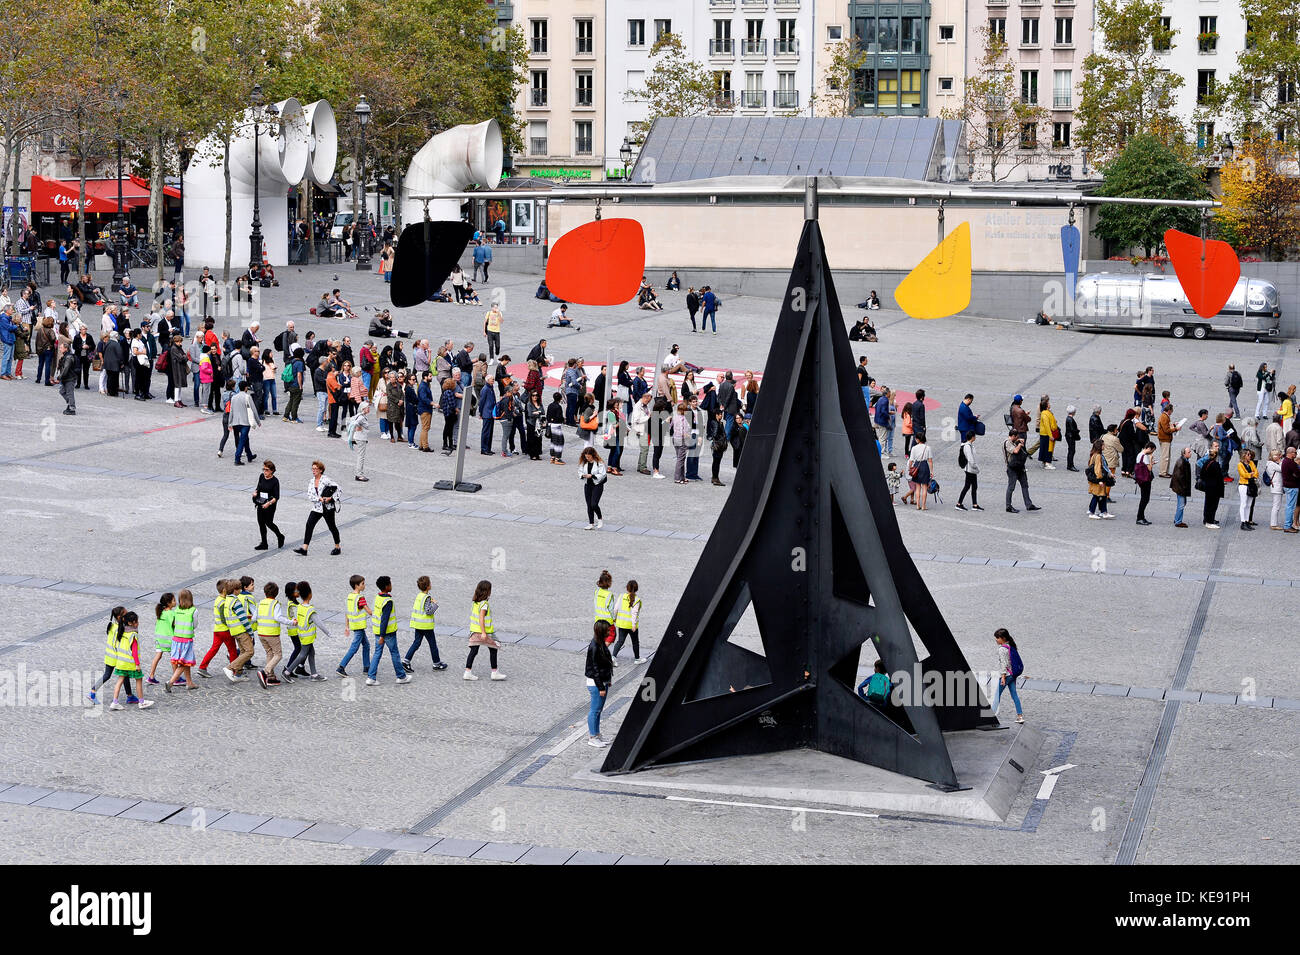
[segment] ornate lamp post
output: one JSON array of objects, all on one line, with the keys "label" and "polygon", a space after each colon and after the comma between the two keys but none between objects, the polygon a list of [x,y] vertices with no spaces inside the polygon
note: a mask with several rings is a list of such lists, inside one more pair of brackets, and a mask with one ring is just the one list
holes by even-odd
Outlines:
[{"label": "ornate lamp post", "polygon": [[633,148],[630,140],[626,135],[621,146],[619,152],[623,167],[623,181],[628,182],[628,171],[631,164]]},{"label": "ornate lamp post", "polygon": [[260,143],[261,127],[259,121],[264,113],[269,126],[279,114],[274,104],[268,104],[262,110],[263,93],[261,85],[257,83],[251,92],[253,127],[255,147],[253,213],[250,236],[250,251],[249,268],[250,272],[260,269],[262,260],[263,237],[261,229],[260,208]]},{"label": "ornate lamp post", "polygon": [[360,195],[361,213],[353,216],[357,231],[358,253],[356,270],[371,271],[370,254],[370,218],[366,193],[365,146],[365,136],[366,128],[371,118],[371,107],[362,94],[354,112],[360,131],[359,165],[360,169]]}]

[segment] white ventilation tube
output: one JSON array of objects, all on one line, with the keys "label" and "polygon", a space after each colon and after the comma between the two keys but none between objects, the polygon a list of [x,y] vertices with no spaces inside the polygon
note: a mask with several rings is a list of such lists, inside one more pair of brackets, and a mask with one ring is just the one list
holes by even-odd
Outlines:
[{"label": "white ventilation tube", "polygon": [[[503,167],[503,146],[500,128],[495,119],[474,125],[459,125],[432,137],[414,156],[402,184],[402,219],[404,226],[423,221],[424,203],[410,197],[439,192],[459,192],[474,184],[494,189],[500,181]],[[429,203],[430,218],[435,221],[459,220],[461,203],[456,200],[436,200]]]},{"label": "white ventilation tube", "polygon": [[[326,121],[318,103],[314,105],[324,143],[312,144],[312,125],[298,100],[290,98],[276,104],[281,119],[274,133],[263,120],[256,152],[261,162],[257,171],[261,227],[268,259],[274,267],[288,264],[288,187],[300,184],[310,167],[315,174],[314,152],[324,169],[328,158],[331,173],[337,147],[332,110]],[[224,262],[225,248],[225,208],[224,151],[220,138],[210,137],[199,144],[184,179],[185,221],[196,227],[185,236],[187,262],[218,267]],[[255,152],[251,109],[240,116],[239,127],[231,140],[230,161],[232,225],[231,266],[241,272],[247,265],[253,206]]]},{"label": "white ventilation tube", "polygon": [[318,186],[327,186],[333,177],[337,160],[337,127],[335,115],[329,103],[323,99],[303,107],[303,111],[310,129],[309,142],[310,156],[306,171],[306,179]]}]

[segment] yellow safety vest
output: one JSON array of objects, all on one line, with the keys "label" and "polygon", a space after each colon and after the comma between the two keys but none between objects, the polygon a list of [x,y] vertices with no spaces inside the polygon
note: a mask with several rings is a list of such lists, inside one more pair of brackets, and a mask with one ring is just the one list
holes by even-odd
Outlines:
[{"label": "yellow safety vest", "polygon": [[[472,602],[470,633],[494,633],[491,612],[487,600]],[[479,612],[481,607],[484,612],[484,619],[481,625],[479,621]]]},{"label": "yellow safety vest", "polygon": [[251,617],[252,603],[247,594],[239,593],[228,598],[225,616],[229,631],[232,637],[246,633],[246,628],[239,618],[234,608],[236,603],[242,606],[247,614]]},{"label": "yellow safety vest", "polygon": [[121,625],[118,621],[114,620],[110,625],[107,631],[105,653],[103,661],[106,666],[116,666],[118,658],[117,655],[117,646],[118,638],[121,632]]},{"label": "yellow safety vest", "polygon": [[[621,598],[615,624],[619,629],[630,630],[637,629],[639,624],[639,616],[634,616],[632,610],[633,602],[631,593],[625,592]],[[638,596],[635,600],[635,606],[639,609],[642,601]]]},{"label": "yellow safety vest", "polygon": [[597,587],[595,591],[595,621],[603,621],[614,624],[614,602],[612,592],[605,588]]},{"label": "yellow safety vest", "polygon": [[138,668],[131,648],[136,639],[136,632],[131,631],[122,633],[116,644],[116,657],[115,668],[125,670],[133,670]]},{"label": "yellow safety vest", "polygon": [[347,595],[346,614],[347,625],[349,630],[365,630],[367,616],[365,611],[359,607],[359,601],[362,595],[354,592]]},{"label": "yellow safety vest", "polygon": [[500,333],[502,317],[500,311],[492,308],[485,316],[487,330],[494,333]]},{"label": "yellow safety vest", "polygon": [[288,628],[288,637],[296,637],[298,634],[297,619],[297,608],[299,605],[296,600],[288,602],[287,615],[290,621]]},{"label": "yellow safety vest", "polygon": [[195,633],[195,607],[185,608],[176,608],[173,620],[173,630],[175,638],[192,640]]},{"label": "yellow safety vest", "polygon": [[435,630],[435,614],[427,614],[423,612],[424,604],[429,595],[425,593],[419,593],[415,599],[410,616],[409,625],[411,630]]},{"label": "yellow safety vest", "polygon": [[259,636],[279,636],[281,632],[281,624],[274,617],[274,611],[278,605],[277,600],[270,598],[265,598],[259,602],[257,612],[257,632]]},{"label": "yellow safety vest", "polygon": [[384,608],[393,602],[391,596],[381,593],[376,596],[374,607],[371,617],[372,625],[372,634],[376,636],[382,635],[395,634],[398,628],[395,610],[390,612],[387,627],[381,632],[380,628],[382,622]]},{"label": "yellow safety vest", "polygon": [[300,643],[304,645],[314,644],[316,636],[316,625],[314,615],[314,607],[307,603],[299,603],[296,608],[297,627]]},{"label": "yellow safety vest", "polygon": [[214,632],[225,631],[228,629],[227,617],[228,596],[224,595],[219,595],[214,602],[213,607],[213,628]]}]

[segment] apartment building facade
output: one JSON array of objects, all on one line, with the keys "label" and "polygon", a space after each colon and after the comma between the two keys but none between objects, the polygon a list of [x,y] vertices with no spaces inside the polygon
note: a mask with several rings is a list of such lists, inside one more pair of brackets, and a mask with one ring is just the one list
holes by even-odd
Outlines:
[{"label": "apartment building facade", "polygon": [[606,67],[605,0],[513,0],[513,24],[524,33],[529,55],[526,81],[516,102],[516,113],[524,121],[524,149],[513,157],[513,175],[565,180],[599,180],[605,178]]},{"label": "apartment building facade", "polygon": [[609,0],[605,5],[607,66],[605,155],[617,158],[625,137],[636,142],[635,125],[647,117],[647,104],[631,92],[643,88],[653,64],[649,53],[657,38],[668,31],[681,37],[689,58],[706,65],[712,76],[717,110],[752,116],[808,114],[816,85],[814,17],[815,0]]},{"label": "apartment building facade", "polygon": [[1176,31],[1167,49],[1156,49],[1169,71],[1183,77],[1184,83],[1178,93],[1177,115],[1188,123],[1198,149],[1202,151],[1211,166],[1221,165],[1222,157],[1215,157],[1223,137],[1229,130],[1223,117],[1209,113],[1203,107],[1203,103],[1237,69],[1237,58],[1246,46],[1246,21],[1237,0],[1198,0],[1194,3],[1174,1],[1163,4],[1165,26]]}]

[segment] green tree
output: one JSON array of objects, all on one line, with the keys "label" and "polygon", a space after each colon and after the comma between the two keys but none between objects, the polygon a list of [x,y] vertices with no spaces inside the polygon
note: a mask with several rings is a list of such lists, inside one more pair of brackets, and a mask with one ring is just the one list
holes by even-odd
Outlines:
[{"label": "green tree", "polygon": [[1241,8],[1247,23],[1246,47],[1237,55],[1237,68],[1218,90],[1213,105],[1226,116],[1242,140],[1268,136],[1294,143],[1300,134],[1300,101],[1297,97],[1300,77],[1300,4],[1292,0],[1241,0]]},{"label": "green tree", "polygon": [[645,88],[627,91],[629,95],[646,101],[649,105],[646,119],[633,124],[638,141],[643,141],[656,119],[662,117],[690,117],[731,110],[721,98],[710,71],[699,62],[691,59],[680,36],[666,32],[656,40],[650,51],[651,68],[647,75]]},{"label": "green tree", "polygon": [[1170,49],[1177,31],[1163,27],[1161,0],[1099,0],[1096,9],[1096,40],[1094,51],[1085,58],[1079,105],[1075,111],[1077,144],[1088,149],[1096,165],[1101,166],[1114,157],[1132,136],[1152,134],[1175,148],[1186,148],[1184,127],[1176,112],[1178,90],[1183,86],[1183,77],[1167,69],[1164,57],[1156,51]]},{"label": "green tree", "polygon": [[1017,74],[1009,58],[1007,44],[1003,36],[986,27],[982,30],[983,49],[975,70],[965,81],[960,106],[941,111],[944,118],[959,120],[964,124],[967,145],[972,164],[978,167],[975,177],[985,172],[990,181],[1004,181],[1017,167],[1039,160],[1049,144],[1044,133],[1050,118],[1048,110],[1037,102],[1037,96],[1022,95]]},{"label": "green tree", "polygon": [[[1209,198],[1209,190],[1196,167],[1155,134],[1133,136],[1121,153],[1104,167],[1104,180],[1095,193],[1100,196],[1189,200]],[[1195,208],[1116,204],[1107,204],[1100,207],[1093,233],[1118,249],[1141,248],[1147,258],[1161,247],[1164,232],[1171,228],[1194,233],[1199,230],[1200,213]]]},{"label": "green tree", "polygon": [[857,74],[866,64],[868,55],[865,50],[845,38],[834,45],[822,75],[822,92],[817,98],[824,104],[818,112],[831,117],[847,117],[852,115],[857,107],[858,91]]}]

